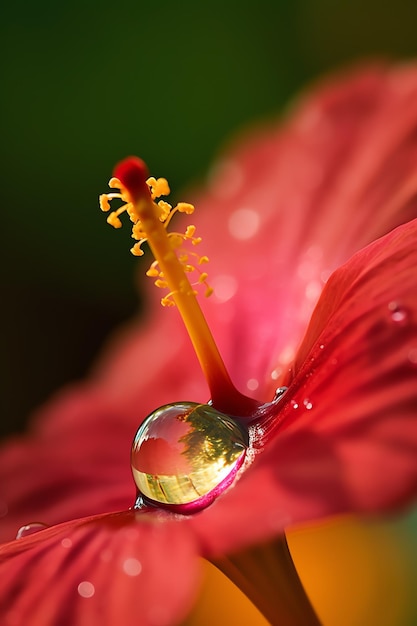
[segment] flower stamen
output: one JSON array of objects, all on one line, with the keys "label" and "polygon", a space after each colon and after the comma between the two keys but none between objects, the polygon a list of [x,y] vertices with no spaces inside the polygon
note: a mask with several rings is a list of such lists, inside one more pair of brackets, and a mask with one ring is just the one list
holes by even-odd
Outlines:
[{"label": "flower stamen", "polygon": [[[167,228],[176,212],[192,215],[194,208],[192,204],[180,202],[174,207],[159,197],[168,195],[170,190],[166,179],[149,177],[147,168],[143,161],[135,157],[129,157],[116,166],[113,177],[109,183],[109,187],[120,189],[119,193],[101,194],[100,199],[100,206],[103,211],[109,211],[112,199],[118,199],[125,203],[109,215],[108,222],[117,228],[121,226],[120,215],[126,211],[133,223],[132,236],[136,241],[131,251],[138,256],[143,255],[142,245],[147,242],[155,258],[147,272],[148,276],[156,279],[155,284],[158,288],[169,289],[169,293],[162,298],[161,304],[168,307],[177,306],[184,322],[210,389],[212,402],[218,410],[230,415],[250,416],[259,406],[258,402],[240,393],[232,383],[206,321],[196,298],[198,288],[204,285],[206,297],[210,296],[213,291],[207,281],[209,275],[198,267],[209,262],[208,257],[186,249],[185,244],[189,243],[193,246],[200,245],[201,238],[195,236],[195,225],[189,225],[184,232],[167,232]],[[191,283],[186,275],[198,273],[197,280]]]}]

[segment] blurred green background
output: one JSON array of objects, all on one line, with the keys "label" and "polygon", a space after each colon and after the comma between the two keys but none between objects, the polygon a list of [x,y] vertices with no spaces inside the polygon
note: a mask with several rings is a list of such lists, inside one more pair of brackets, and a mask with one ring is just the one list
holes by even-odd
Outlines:
[{"label": "blurred green background", "polygon": [[1,407],[0,434],[21,428],[30,411],[64,382],[83,376],[108,331],[137,310],[138,296],[134,284],[135,259],[129,255],[126,238],[115,236],[97,207],[97,195],[105,189],[114,162],[129,153],[139,153],[147,160],[154,174],[167,176],[174,190],[203,177],[222,143],[247,124],[266,117],[276,116],[298,89],[322,73],[366,56],[406,58],[417,54],[417,3],[413,0],[360,0],[213,0],[209,3],[129,0],[81,0],[59,3],[46,0],[7,3],[0,20],[2,73],[1,122],[2,211],[1,318],[2,336]]}]

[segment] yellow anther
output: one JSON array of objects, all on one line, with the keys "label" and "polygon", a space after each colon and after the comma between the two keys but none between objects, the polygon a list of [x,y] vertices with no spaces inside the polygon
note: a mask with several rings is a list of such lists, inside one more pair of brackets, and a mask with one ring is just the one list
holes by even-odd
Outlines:
[{"label": "yellow anther", "polygon": [[194,206],[191,204],[183,202],[179,202],[176,207],[179,212],[188,214],[192,214],[194,211]]},{"label": "yellow anther", "polygon": [[213,291],[214,291],[212,287],[208,286],[205,292],[205,296],[206,298],[210,297],[213,293]]},{"label": "yellow anther", "polygon": [[203,256],[199,258],[198,263],[199,265],[204,264],[209,262],[209,258],[207,256]]},{"label": "yellow anther", "polygon": [[108,196],[108,194],[101,194],[99,197],[99,201],[100,209],[105,212],[110,210],[110,202]]},{"label": "yellow anther", "polygon": [[[192,214],[195,208],[191,203],[180,202],[173,208],[171,204],[163,200],[157,200],[162,196],[167,196],[170,192],[169,184],[165,178],[157,178],[151,177],[143,181],[145,189],[140,191],[141,198],[138,202],[128,189],[128,182],[122,177],[127,186],[125,187],[116,175],[109,180],[109,187],[117,191],[106,194],[102,194],[99,199],[100,207],[103,211],[109,211],[111,202],[114,198],[120,200],[124,203],[117,209],[109,214],[107,222],[116,228],[120,228],[122,223],[119,217],[123,212],[127,212],[132,223],[132,236],[136,241],[131,250],[132,254],[141,257],[144,253],[142,249],[143,244],[149,240],[149,217],[144,218],[144,211],[153,210],[155,218],[167,229],[173,216],[177,213]],[[189,263],[190,255],[195,258],[195,263],[202,264],[208,261],[208,257],[201,257],[185,248],[187,242],[197,246],[201,241],[201,237],[194,237],[196,229],[195,225],[188,225],[184,233],[176,232],[167,232],[170,249],[167,255],[172,255],[172,259],[165,255],[163,264],[177,260],[186,274],[190,274],[196,270],[195,264]],[[180,284],[163,299],[163,306],[172,306],[175,302],[175,294],[195,295],[195,291],[186,279],[185,284]],[[161,288],[173,287],[172,283],[166,280],[163,273],[158,266],[160,261],[156,260],[146,273],[149,277],[156,278],[155,285]],[[206,284],[207,274],[202,272],[195,284]],[[148,187],[150,196],[146,199]]]},{"label": "yellow anther", "polygon": [[115,228],[120,228],[122,227],[122,223],[118,216],[117,212],[111,212],[107,218],[107,223],[114,227]]},{"label": "yellow anther", "polygon": [[173,206],[166,202],[162,200],[158,202],[158,207],[160,207],[161,211],[160,216],[159,218],[161,222],[165,222],[169,216]]},{"label": "yellow anther", "polygon": [[110,188],[116,188],[121,189],[122,187],[121,183],[119,179],[115,177],[112,177],[109,182],[108,184]]},{"label": "yellow anther", "polygon": [[190,237],[190,239],[194,235],[196,228],[194,225],[190,225],[186,228],[185,235],[186,237]]},{"label": "yellow anther", "polygon": [[130,252],[135,256],[140,256],[144,255],[144,251],[141,248],[141,242],[137,242],[130,250]]},{"label": "yellow anther", "polygon": [[153,177],[149,177],[146,182],[150,189],[152,199],[158,198],[161,196],[166,196],[170,194],[170,190],[168,182],[165,178],[160,178],[156,179]]},{"label": "yellow anther", "polygon": [[141,222],[139,221],[133,225],[132,230],[132,237],[137,240],[147,239],[146,238],[146,234],[144,230],[143,231],[143,226]]},{"label": "yellow anther", "polygon": [[172,298],[173,293],[171,293],[161,299],[161,305],[165,307],[171,307],[175,306],[175,303]]}]

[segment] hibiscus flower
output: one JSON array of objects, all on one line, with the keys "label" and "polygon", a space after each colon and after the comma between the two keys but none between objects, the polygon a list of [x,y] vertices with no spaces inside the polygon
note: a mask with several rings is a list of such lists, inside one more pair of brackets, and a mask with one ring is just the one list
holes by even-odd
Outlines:
[{"label": "hibiscus flower", "polygon": [[[139,624],[159,626],[179,623],[191,606],[198,583],[199,555],[216,562],[245,589],[271,622],[286,618],[288,624],[318,624],[292,570],[281,538],[286,527],[346,512],[367,513],[396,510],[413,502],[417,486],[416,450],[417,366],[417,132],[417,70],[414,65],[393,69],[375,67],[327,83],[305,99],[283,126],[260,129],[229,151],[212,175],[208,191],[196,199],[195,225],[204,238],[214,294],[204,310],[236,388],[231,383],[204,328],[191,333],[196,345],[202,332],[212,354],[204,366],[207,347],[195,346],[209,384],[210,394],[177,313],[152,304],[146,320],[133,323],[115,338],[88,381],[62,393],[41,411],[28,436],[7,442],[0,456],[2,521],[0,612],[7,626]],[[235,426],[253,428],[245,457],[227,485],[195,513],[160,506],[137,504],[128,458],[134,431],[155,408],[181,401],[204,403],[211,394],[215,411],[230,415]],[[280,591],[258,560],[267,551],[275,570],[292,576],[300,616],[292,604],[276,606]],[[116,170],[137,225],[144,217],[134,212],[147,192],[136,168]],[[51,526],[14,541],[17,529],[37,519]],[[165,287],[167,270],[153,267]],[[139,241],[148,234],[139,224],[135,235]],[[206,284],[205,270],[197,283]]]}]

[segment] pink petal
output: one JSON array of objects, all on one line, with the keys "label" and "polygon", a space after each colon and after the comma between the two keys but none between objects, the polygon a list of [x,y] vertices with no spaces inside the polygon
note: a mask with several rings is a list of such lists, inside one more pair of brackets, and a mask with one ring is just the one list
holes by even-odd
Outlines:
[{"label": "pink petal", "polygon": [[194,545],[182,522],[165,520],[164,514],[155,510],[154,514],[129,512],[90,518],[57,526],[0,547],[0,574],[2,582],[0,592],[0,612],[4,626],[107,626],[118,624],[125,626],[167,626],[178,623],[188,610],[195,594],[198,576]]},{"label": "pink petal", "polygon": [[[265,448],[236,485],[201,516],[195,516],[191,523],[209,553],[237,547],[248,541],[261,540],[295,523],[345,512],[379,512],[404,506],[416,500],[417,488],[417,219],[372,244],[357,254],[331,277],[321,297],[298,355],[289,389],[281,402],[281,410],[263,427],[269,429],[264,439]],[[233,519],[244,511],[245,524],[233,526]]]},{"label": "pink petal", "polygon": [[212,184],[211,193],[195,200],[197,209],[195,222],[210,260],[208,268],[210,281],[219,292],[205,307],[212,327],[235,382],[244,392],[255,388],[259,398],[268,399],[265,383],[269,384],[271,373],[276,381],[294,355],[325,282],[332,271],[359,249],[403,222],[417,216],[417,107],[417,67],[412,65],[401,68],[374,67],[344,76],[339,82],[333,78],[303,101],[284,125],[266,128],[247,137],[227,154]]}]

